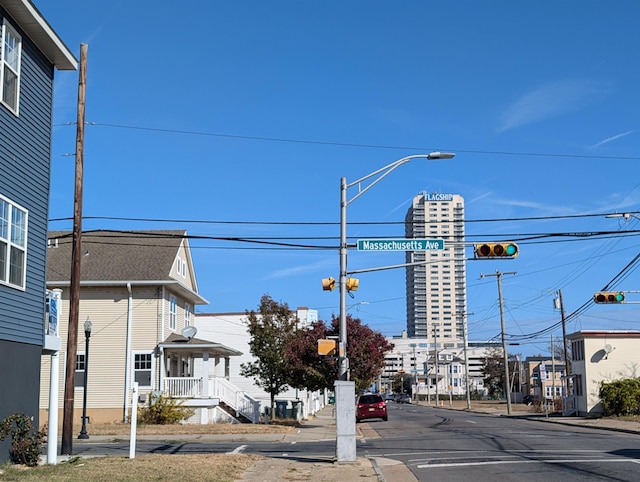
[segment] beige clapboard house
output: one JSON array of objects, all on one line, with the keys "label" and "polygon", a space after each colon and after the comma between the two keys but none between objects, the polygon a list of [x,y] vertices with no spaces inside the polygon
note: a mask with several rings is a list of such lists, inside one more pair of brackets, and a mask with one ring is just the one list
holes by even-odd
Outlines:
[{"label": "beige clapboard house", "polygon": [[[250,400],[243,400],[228,381],[230,359],[242,353],[221,344],[198,338],[193,327],[194,307],[208,302],[199,294],[186,231],[169,230],[157,231],[86,231],[81,236],[81,264],[79,314],[75,379],[74,424],[81,424],[85,373],[87,377],[87,414],[90,423],[126,421],[130,415],[134,382],[138,384],[138,400],[160,393],[180,399],[197,410],[191,422],[204,423],[219,419],[220,405],[229,402],[227,408],[248,412],[250,420],[255,409]],[[72,246],[72,232],[50,232],[47,262],[47,289],[62,290],[58,329],[62,342],[59,376],[59,413],[62,415],[69,311]],[[43,417],[49,405],[51,358],[45,354],[42,358],[40,408]],[[88,318],[92,325],[89,343],[89,358],[86,357],[86,340],[83,325]],[[198,377],[194,377],[195,360],[204,367]]]}]

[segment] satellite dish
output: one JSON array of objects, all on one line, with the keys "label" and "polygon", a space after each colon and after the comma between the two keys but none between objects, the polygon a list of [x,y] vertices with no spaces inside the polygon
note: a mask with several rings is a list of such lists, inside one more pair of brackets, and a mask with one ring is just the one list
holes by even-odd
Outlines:
[{"label": "satellite dish", "polygon": [[197,328],[194,326],[186,326],[186,327],[182,329],[181,333],[183,337],[189,339],[189,340],[195,336],[197,332]]},{"label": "satellite dish", "polygon": [[605,344],[604,349],[604,350],[606,353],[607,354],[611,353],[613,351],[613,347],[609,344]]}]

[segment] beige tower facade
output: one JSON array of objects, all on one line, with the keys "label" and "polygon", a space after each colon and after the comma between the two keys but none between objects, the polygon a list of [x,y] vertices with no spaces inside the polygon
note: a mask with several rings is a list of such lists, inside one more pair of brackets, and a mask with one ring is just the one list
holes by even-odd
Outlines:
[{"label": "beige tower facade", "polygon": [[444,239],[444,250],[410,251],[406,253],[406,263],[413,263],[406,270],[407,333],[409,337],[428,338],[430,347],[437,348],[457,348],[463,346],[464,330],[464,317],[466,313],[466,260],[464,242],[464,198],[456,194],[423,192],[414,198],[405,218],[406,238],[433,239]]}]

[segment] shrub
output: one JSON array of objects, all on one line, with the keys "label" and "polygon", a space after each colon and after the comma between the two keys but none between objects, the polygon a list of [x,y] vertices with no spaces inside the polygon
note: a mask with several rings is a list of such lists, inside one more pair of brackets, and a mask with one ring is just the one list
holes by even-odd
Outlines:
[{"label": "shrub", "polygon": [[32,418],[24,414],[13,414],[0,422],[0,441],[4,440],[9,434],[11,438],[10,460],[14,463],[34,467],[38,465],[43,443],[46,436],[46,428],[42,431],[33,430]]},{"label": "shrub", "polygon": [[599,393],[603,409],[604,416],[636,415],[640,414],[640,379],[635,378],[633,379],[618,380],[611,382],[600,382]]},{"label": "shrub", "polygon": [[173,424],[178,423],[187,419],[195,414],[195,410],[187,407],[183,407],[181,401],[160,395],[158,396],[151,396],[149,399],[149,405],[140,409],[139,416],[140,422],[144,424]]}]

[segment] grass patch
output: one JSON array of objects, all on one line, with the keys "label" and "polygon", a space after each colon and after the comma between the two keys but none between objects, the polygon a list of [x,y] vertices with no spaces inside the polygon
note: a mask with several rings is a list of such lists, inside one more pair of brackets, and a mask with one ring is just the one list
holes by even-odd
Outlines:
[{"label": "grass patch", "polygon": [[39,482],[85,482],[89,480],[93,482],[132,481],[153,482],[178,480],[182,482],[200,482],[204,480],[215,482],[230,482],[240,479],[243,473],[257,460],[264,459],[259,456],[244,454],[166,455],[137,455],[135,459],[115,457],[75,458],[57,465],[46,465],[30,468],[22,466],[8,465],[0,466],[0,481]]}]

